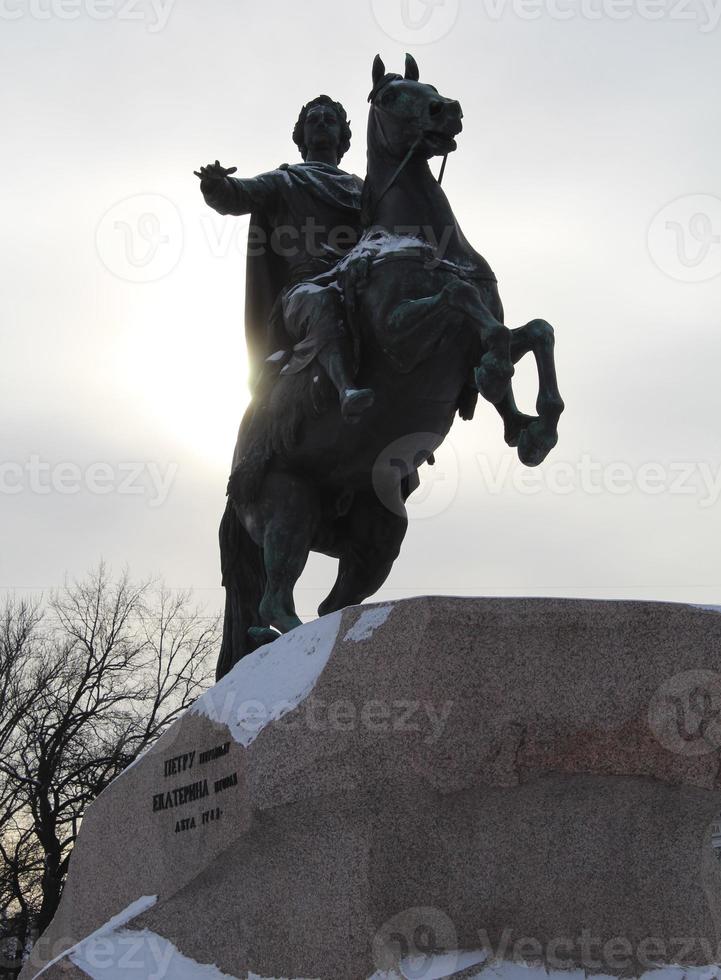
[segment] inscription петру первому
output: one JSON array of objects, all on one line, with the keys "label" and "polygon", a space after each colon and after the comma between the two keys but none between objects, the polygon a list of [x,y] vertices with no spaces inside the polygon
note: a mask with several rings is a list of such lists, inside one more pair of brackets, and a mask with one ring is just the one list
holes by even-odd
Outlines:
[{"label": "inscription \u043f\u0435\u0442\u0440\u0443 \u043f\u0435\u0440\u0432\u043e\u043c\u0443", "polygon": [[[193,767],[196,757],[196,751],[193,750],[165,760],[164,765],[164,776],[167,777],[181,773]],[[230,747],[230,742],[226,742],[218,746],[212,748],[201,753],[198,757],[198,765],[202,765],[220,758],[229,753]]]}]

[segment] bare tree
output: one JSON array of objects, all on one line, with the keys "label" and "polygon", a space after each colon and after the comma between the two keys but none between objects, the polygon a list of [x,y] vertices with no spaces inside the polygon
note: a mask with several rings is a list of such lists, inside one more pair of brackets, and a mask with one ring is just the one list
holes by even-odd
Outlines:
[{"label": "bare tree", "polygon": [[7,948],[15,961],[6,967],[6,977],[15,977],[20,967],[18,962],[33,940],[49,924],[57,909],[78,829],[86,806],[173,723],[211,682],[219,623],[192,606],[189,593],[175,593],[147,582],[135,585],[126,574],[113,581],[102,565],[88,577],[51,596],[46,609],[26,601],[9,600],[0,614],[0,918]]}]

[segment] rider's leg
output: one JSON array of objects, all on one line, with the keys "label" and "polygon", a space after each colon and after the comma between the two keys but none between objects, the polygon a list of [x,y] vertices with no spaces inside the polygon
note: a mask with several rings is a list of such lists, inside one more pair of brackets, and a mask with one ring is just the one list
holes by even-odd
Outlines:
[{"label": "rider's leg", "polygon": [[339,394],[342,414],[347,419],[357,419],[363,411],[374,403],[374,391],[369,388],[356,388],[350,366],[352,362],[352,346],[343,326],[342,322],[338,322],[336,331],[326,339],[318,353],[318,359]]},{"label": "rider's leg", "polygon": [[310,363],[314,358],[318,360],[338,392],[343,416],[354,421],[362,412],[373,404],[374,396],[372,389],[355,387],[352,343],[345,327],[345,314],[340,291],[334,284],[324,286],[311,282],[301,284],[289,291],[284,300],[283,310],[286,326],[291,337],[297,340],[293,356],[281,373],[292,373]]}]

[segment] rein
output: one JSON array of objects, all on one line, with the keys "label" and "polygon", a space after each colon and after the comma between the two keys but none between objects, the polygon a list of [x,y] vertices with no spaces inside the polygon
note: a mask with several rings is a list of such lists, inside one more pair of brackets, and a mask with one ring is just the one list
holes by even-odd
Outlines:
[{"label": "rein", "polygon": [[391,189],[394,185],[407,165],[422,140],[422,136],[419,136],[410,148],[401,163],[398,167],[377,198],[374,203],[373,213],[370,218],[370,224],[372,222],[378,207],[385,196]]},{"label": "rein", "polygon": [[442,183],[445,172],[448,159],[448,154],[444,154],[442,165],[439,175],[438,180],[439,187]]},{"label": "rein", "polygon": [[[423,139],[423,134],[417,137],[398,167],[384,187],[374,202],[373,211],[369,219],[369,224],[372,224],[377,209],[383,199],[395,184],[417,149]],[[369,97],[369,102],[371,102],[372,108],[377,110],[375,103],[375,98],[388,81],[392,80],[389,75],[381,85],[376,86]],[[442,183],[446,168],[448,157],[445,153],[439,177],[437,179],[439,187]]]},{"label": "rein", "polygon": [[[421,134],[414,142],[400,164],[375,201],[372,215],[370,217],[370,224],[372,222],[378,207],[385,196],[395,184],[422,141],[423,137]],[[448,154],[444,154],[441,170],[437,182],[441,187],[448,159]]]}]

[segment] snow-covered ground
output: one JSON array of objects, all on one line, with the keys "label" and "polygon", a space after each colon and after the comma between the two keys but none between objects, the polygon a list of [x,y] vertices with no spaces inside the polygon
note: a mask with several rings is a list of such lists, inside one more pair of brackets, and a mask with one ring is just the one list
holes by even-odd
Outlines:
[{"label": "snow-covered ground", "polygon": [[[223,973],[214,964],[199,964],[183,955],[166,939],[148,930],[136,931],[119,928],[101,935],[97,934],[81,943],[68,955],[72,962],[94,980],[206,980],[318,980],[311,977],[265,977],[251,972],[239,979]],[[542,967],[504,961],[481,966],[486,956],[484,952],[458,952],[429,957],[415,957],[401,962],[397,970],[375,972],[367,980],[446,980],[463,973],[465,980],[587,980],[585,971],[546,970]],[[651,970],[644,974],[642,980],[721,980],[721,967],[684,968],[670,966]],[[591,980],[613,980],[599,975]],[[480,966],[478,971],[469,973],[474,966]]]},{"label": "snow-covered ground", "polygon": [[132,920],[157,903],[157,896],[143,896],[131,904],[121,912],[116,915],[80,943],[61,954],[46,964],[34,977],[40,977],[56,963],[70,956],[83,945],[106,939],[111,943],[116,930],[120,929]]},{"label": "snow-covered ground", "polygon": [[227,974],[222,973],[214,964],[202,965],[184,956],[168,940],[148,930],[134,931],[120,928],[108,936],[84,942],[69,956],[72,962],[95,980],[188,980],[236,980]]},{"label": "snow-covered ground", "polygon": [[[200,964],[180,953],[170,941],[147,929],[133,930],[126,927],[132,920],[155,904],[156,896],[147,896],[137,900],[99,929],[41,970],[35,977],[41,977],[53,964],[67,958],[94,980],[318,980],[312,977],[300,978],[265,977],[252,973],[239,977],[233,977],[220,971],[215,964]],[[582,970],[547,970],[541,966],[507,961],[486,962],[488,954],[483,951],[458,951],[438,955],[410,957],[400,962],[396,969],[374,972],[367,980],[446,980],[462,973],[465,980],[586,980],[587,974]],[[721,967],[714,966],[687,968],[668,966],[650,970],[643,974],[642,980],[721,980]],[[612,980],[599,975],[593,980]],[[477,965],[478,971],[470,973]]]}]

